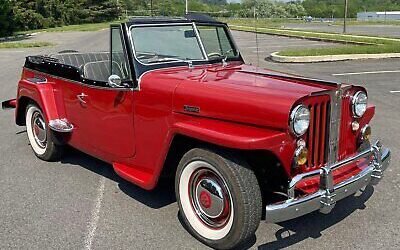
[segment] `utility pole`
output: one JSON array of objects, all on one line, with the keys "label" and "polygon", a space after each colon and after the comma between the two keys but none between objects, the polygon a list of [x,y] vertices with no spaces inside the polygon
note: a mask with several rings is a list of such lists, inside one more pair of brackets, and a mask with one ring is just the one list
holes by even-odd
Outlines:
[{"label": "utility pole", "polygon": [[117,0],[117,4],[118,16],[118,20],[120,20],[121,19],[120,12],[119,0]]},{"label": "utility pole", "polygon": [[185,0],[185,14],[188,14],[189,10],[188,11],[189,7],[188,4],[188,0]]},{"label": "utility pole", "polygon": [[345,0],[344,9],[344,20],[343,33],[346,34],[347,30],[347,22],[348,6],[348,0]]}]

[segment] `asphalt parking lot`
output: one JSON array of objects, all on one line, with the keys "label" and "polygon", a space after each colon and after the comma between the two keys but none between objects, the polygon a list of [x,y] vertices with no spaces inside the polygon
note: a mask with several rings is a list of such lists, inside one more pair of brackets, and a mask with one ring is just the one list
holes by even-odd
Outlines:
[{"label": "asphalt parking lot", "polygon": [[[205,249],[203,245],[190,236],[182,227],[178,217],[178,209],[172,185],[163,182],[157,189],[151,192],[145,191],[123,180],[114,173],[111,166],[77,151],[69,153],[61,162],[50,163],[41,161],[34,156],[27,141],[25,128],[14,125],[13,111],[0,111],[0,201],[0,249]],[[400,175],[398,163],[400,159],[400,130],[399,126],[400,112],[400,59],[304,64],[279,64],[264,60],[270,52],[286,48],[316,46],[337,46],[325,43],[265,35],[259,35],[259,57],[253,33],[232,32],[247,62],[267,68],[313,77],[361,84],[369,90],[370,101],[377,105],[376,115],[372,125],[374,137],[382,140],[383,144],[392,150],[392,164],[383,181],[375,188],[369,187],[355,196],[339,202],[330,215],[315,213],[283,223],[275,224],[261,223],[253,242],[248,242],[251,249],[278,249],[282,248],[303,249],[400,249],[400,195]],[[108,50],[108,31],[91,32],[41,33],[31,40],[57,41],[58,45],[50,48],[0,50],[0,100],[14,98],[25,55],[48,53],[69,49],[83,51]]]}]

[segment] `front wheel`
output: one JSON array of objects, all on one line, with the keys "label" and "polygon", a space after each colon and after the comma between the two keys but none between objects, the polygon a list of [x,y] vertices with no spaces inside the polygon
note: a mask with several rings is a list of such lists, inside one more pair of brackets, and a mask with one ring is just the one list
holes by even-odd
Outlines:
[{"label": "front wheel", "polygon": [[196,148],[189,151],[184,155],[179,164],[177,169],[175,186],[180,212],[189,232],[202,242],[211,247],[219,249],[228,249],[240,246],[250,239],[254,234],[260,223],[262,211],[262,202],[260,189],[256,177],[253,172],[244,161],[238,160],[224,152],[218,152],[207,149]]}]

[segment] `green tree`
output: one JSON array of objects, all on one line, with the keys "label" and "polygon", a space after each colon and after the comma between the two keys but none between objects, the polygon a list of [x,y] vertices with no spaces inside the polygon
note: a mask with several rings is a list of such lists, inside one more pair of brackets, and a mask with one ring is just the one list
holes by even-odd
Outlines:
[{"label": "green tree", "polygon": [[8,0],[0,0],[0,37],[11,35],[14,29],[14,27],[12,24],[12,13],[11,2]]},{"label": "green tree", "polygon": [[121,16],[122,12],[122,7],[123,1],[113,0],[91,1],[93,0],[34,0],[9,0],[12,6],[13,18],[13,27],[18,30],[37,29],[63,25],[91,22],[98,22],[114,20]]},{"label": "green tree", "polygon": [[254,17],[254,5],[257,9],[257,13],[258,17],[263,18],[285,18],[303,16],[306,12],[303,6],[298,2],[291,2],[287,3],[274,1],[270,0],[244,0],[242,3],[242,10],[240,13],[241,17]]},{"label": "green tree", "polygon": [[[344,0],[304,0],[302,4],[306,11],[308,15],[316,17],[330,17],[333,15],[336,17],[344,17]],[[400,0],[349,0],[348,13],[350,17],[356,17],[358,12],[369,11],[383,11],[400,10]]]},{"label": "green tree", "polygon": [[121,2],[117,0],[102,0],[94,1],[88,0],[84,5],[85,7],[88,11],[88,16],[85,20],[85,21],[92,22],[101,22],[116,19],[122,15],[122,0]]}]

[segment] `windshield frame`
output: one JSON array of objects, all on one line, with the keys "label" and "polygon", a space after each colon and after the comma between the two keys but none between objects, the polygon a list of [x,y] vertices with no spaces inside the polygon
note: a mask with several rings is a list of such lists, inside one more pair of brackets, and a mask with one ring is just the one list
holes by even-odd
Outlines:
[{"label": "windshield frame", "polygon": [[[204,45],[198,30],[196,22],[177,22],[175,23],[169,23],[147,24],[133,24],[128,27],[128,33],[135,61],[136,61],[143,66],[165,65],[181,63],[185,63],[192,64],[199,63],[203,64],[206,63],[210,64],[222,61],[220,58],[215,58],[210,59],[207,55]],[[132,35],[132,29],[139,27],[161,27],[163,26],[190,26],[194,30],[199,47],[203,56],[203,59],[188,60],[164,61],[148,63],[143,62],[137,58],[136,49],[134,43],[134,39]],[[226,34],[232,48],[237,53],[236,57],[227,58],[227,61],[231,61],[242,60],[241,55],[228,27],[224,24],[208,23],[198,23],[202,26],[207,26],[222,27]]]}]

